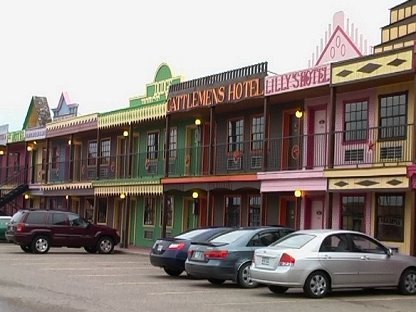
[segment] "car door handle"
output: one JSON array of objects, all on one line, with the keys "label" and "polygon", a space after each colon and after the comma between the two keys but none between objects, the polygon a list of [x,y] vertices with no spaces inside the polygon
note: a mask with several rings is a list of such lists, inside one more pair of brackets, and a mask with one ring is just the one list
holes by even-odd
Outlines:
[{"label": "car door handle", "polygon": [[360,259],[363,260],[369,260],[369,257],[367,256],[361,256]]},{"label": "car door handle", "polygon": [[330,258],[332,257],[326,254],[321,257],[326,260],[328,259],[332,259]]}]

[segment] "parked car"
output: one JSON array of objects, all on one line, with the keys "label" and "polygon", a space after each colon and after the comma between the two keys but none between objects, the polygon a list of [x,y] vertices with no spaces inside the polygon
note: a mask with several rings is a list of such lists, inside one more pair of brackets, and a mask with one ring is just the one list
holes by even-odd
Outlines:
[{"label": "parked car", "polygon": [[185,263],[185,270],[190,275],[199,278],[204,278],[213,284],[221,284],[228,280],[238,283],[240,287],[247,288],[256,287],[258,284],[251,280],[249,270],[253,255],[255,249],[269,245],[278,239],[292,232],[292,229],[284,227],[252,227],[248,228],[240,228],[224,234],[212,239],[208,242],[191,244],[188,253],[188,257]]},{"label": "parked car", "polygon": [[251,268],[251,276],[254,281],[267,285],[270,290],[275,293],[283,293],[290,287],[302,287],[306,295],[313,298],[323,298],[331,289],[355,288],[397,287],[404,295],[416,295],[416,257],[395,253],[374,238],[359,232],[340,230],[302,230],[287,236],[265,248],[256,250]]},{"label": "parked car", "polygon": [[19,245],[23,251],[43,254],[48,252],[51,247],[63,247],[78,248],[83,247],[87,252],[92,253],[98,252],[104,254],[112,253],[115,247],[120,241],[120,237],[116,229],[107,226],[91,224],[75,213],[70,212],[47,210],[19,210],[12,218],[8,226],[6,233],[6,239]]},{"label": "parked car", "polygon": [[153,266],[161,267],[168,275],[175,276],[179,276],[185,269],[185,261],[187,257],[187,253],[191,242],[197,242],[206,241],[233,229],[229,227],[208,227],[206,228],[199,228],[186,231],[172,238],[167,237],[156,241],[153,246],[150,253],[150,261]]},{"label": "parked car", "polygon": [[0,240],[6,240],[5,233],[7,229],[7,226],[11,219],[11,217],[9,216],[0,216]]}]

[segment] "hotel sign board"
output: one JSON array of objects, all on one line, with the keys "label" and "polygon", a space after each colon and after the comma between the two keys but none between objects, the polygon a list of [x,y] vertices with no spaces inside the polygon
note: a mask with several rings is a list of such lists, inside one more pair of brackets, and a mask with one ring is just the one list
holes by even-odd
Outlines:
[{"label": "hotel sign board", "polygon": [[305,89],[325,85],[329,85],[330,81],[330,64],[325,64],[327,65],[318,66],[302,70],[279,75],[269,76],[265,78],[265,96],[269,96],[284,93]]},{"label": "hotel sign board", "polygon": [[169,113],[185,111],[191,110],[200,107],[204,107],[215,106],[224,103],[230,103],[252,98],[261,97],[264,93],[264,78],[254,78],[248,80],[236,82],[209,88],[205,88],[202,90],[197,90],[183,94],[174,96],[168,99],[167,109]]}]

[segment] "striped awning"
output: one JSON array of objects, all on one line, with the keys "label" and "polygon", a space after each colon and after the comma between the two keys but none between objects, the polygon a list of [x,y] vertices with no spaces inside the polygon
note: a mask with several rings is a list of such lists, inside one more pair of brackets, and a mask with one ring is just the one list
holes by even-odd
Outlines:
[{"label": "striped awning", "polygon": [[94,113],[95,114],[92,114],[71,118],[55,121],[46,125],[47,131],[48,131],[76,126],[77,126],[88,123],[93,122],[97,120],[98,114]]},{"label": "striped awning", "polygon": [[94,195],[99,196],[104,196],[119,195],[123,193],[127,195],[127,196],[132,195],[163,195],[163,188],[161,184],[150,184],[148,185],[129,185],[111,186],[95,187],[94,191]]},{"label": "striped awning", "polygon": [[41,185],[40,188],[41,191],[61,190],[76,189],[89,189],[93,187],[91,182],[88,182],[84,183],[65,183],[61,184],[45,185]]},{"label": "striped awning", "polygon": [[124,109],[109,113],[100,114],[98,118],[98,128],[107,128],[115,126],[126,125],[131,123],[135,123],[143,121],[160,119],[165,118],[166,114],[166,103],[161,103],[163,104],[152,105],[141,107]]}]

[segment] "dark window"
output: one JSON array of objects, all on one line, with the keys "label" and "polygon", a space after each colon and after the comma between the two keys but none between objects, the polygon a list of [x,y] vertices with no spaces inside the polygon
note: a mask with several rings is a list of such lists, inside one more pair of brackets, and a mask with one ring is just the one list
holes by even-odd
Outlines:
[{"label": "dark window", "polygon": [[72,226],[83,226],[87,225],[87,222],[78,215],[76,214],[70,214],[68,215],[69,223]]},{"label": "dark window", "polygon": [[349,230],[353,230],[358,231],[365,232],[364,225],[365,225],[364,221],[365,201],[365,196],[342,196],[342,229]]},{"label": "dark window", "polygon": [[406,138],[407,110],[407,94],[400,94],[398,95],[384,96],[380,98],[380,127],[379,138],[383,139],[387,139]]},{"label": "dark window", "polygon": [[259,226],[261,217],[260,214],[260,209],[261,197],[259,196],[251,196],[249,199],[249,226]]},{"label": "dark window", "polygon": [[263,116],[259,116],[257,117],[253,117],[252,119],[251,140],[251,150],[254,151],[260,151],[263,149],[264,129],[264,118]]},{"label": "dark window", "polygon": [[237,120],[233,120],[228,122],[228,152],[241,151],[243,150],[243,145],[244,123],[243,119],[239,119]]},{"label": "dark window", "polygon": [[389,194],[387,195],[377,195],[376,218],[376,238],[383,241],[403,242],[404,236],[404,215],[405,199],[404,195],[400,194]]},{"label": "dark window", "polygon": [[56,146],[52,148],[52,160],[51,158],[52,165],[52,169],[57,169],[59,160],[59,154],[58,149]]},{"label": "dark window", "polygon": [[155,132],[150,132],[152,133],[148,133],[147,148],[147,159],[151,160],[156,159],[158,159],[158,152],[159,146],[158,148],[159,142],[159,133]]},{"label": "dark window", "polygon": [[99,198],[98,205],[98,218],[97,223],[106,223],[107,221],[107,198]]},{"label": "dark window", "polygon": [[65,214],[63,213],[54,213],[50,216],[51,218],[51,224],[54,225],[67,225],[67,219]]},{"label": "dark window", "polygon": [[[171,227],[172,225],[173,220],[174,202],[174,198],[173,196],[169,196],[167,199],[167,221],[166,226]],[[163,225],[163,221],[164,209],[161,209],[161,212],[160,225]]]},{"label": "dark window", "polygon": [[169,158],[176,158],[177,148],[177,130],[176,128],[172,128],[170,129],[169,146]]},{"label": "dark window", "polygon": [[228,197],[228,195],[225,199],[226,203],[225,212],[225,226],[240,226],[240,217],[241,201],[240,197]]},{"label": "dark window", "polygon": [[110,139],[104,139],[106,140],[101,140],[101,153],[100,164],[104,165],[108,165],[110,162],[110,155],[111,143]]},{"label": "dark window", "polygon": [[25,221],[26,224],[45,224],[46,220],[45,219],[45,213],[43,212],[30,212],[28,215],[27,219]]},{"label": "dark window", "polygon": [[156,203],[156,199],[152,197],[145,197],[144,202],[145,205],[144,210],[144,225],[154,225],[155,223],[155,217]]},{"label": "dark window", "polygon": [[96,165],[97,153],[97,142],[95,141],[91,141],[89,142],[88,143],[88,164],[89,166],[93,166]]},{"label": "dark window", "polygon": [[348,142],[355,141],[361,141],[367,139],[368,111],[368,101],[361,101],[357,102],[345,103],[344,120],[344,141]]}]

